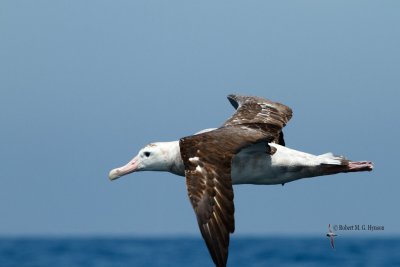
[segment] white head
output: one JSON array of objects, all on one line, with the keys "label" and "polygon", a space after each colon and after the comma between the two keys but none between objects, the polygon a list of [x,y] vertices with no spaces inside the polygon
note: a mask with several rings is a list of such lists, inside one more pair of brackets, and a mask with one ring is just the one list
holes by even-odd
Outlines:
[{"label": "white head", "polygon": [[116,168],[110,171],[109,176],[110,180],[113,180],[130,173],[138,171],[171,171],[172,165],[174,165],[175,158],[177,151],[179,154],[179,146],[178,142],[159,142],[157,143],[152,143],[146,146],[139,151],[138,155],[122,167]]}]

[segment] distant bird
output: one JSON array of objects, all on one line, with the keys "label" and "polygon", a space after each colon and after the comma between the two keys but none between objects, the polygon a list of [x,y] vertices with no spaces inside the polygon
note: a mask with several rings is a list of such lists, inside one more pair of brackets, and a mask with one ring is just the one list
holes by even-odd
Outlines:
[{"label": "distant bird", "polygon": [[347,172],[371,171],[373,167],[372,163],[368,161],[354,162],[347,160],[341,156],[335,156],[331,153],[320,155],[314,155],[298,151],[285,147],[282,129],[292,116],[292,109],[282,104],[258,97],[229,95],[228,99],[237,111],[221,127],[214,129],[207,129],[191,136],[183,137],[179,141],[151,143],[140,150],[137,156],[124,166],[111,170],[108,177],[112,180],[136,171],[164,171],[186,177],[188,195],[196,215],[200,230],[213,260],[216,266],[226,266],[228,254],[229,240],[230,233],[234,233],[234,203],[233,184],[282,184],[303,178]]},{"label": "distant bird", "polygon": [[334,237],[335,237],[338,235],[336,234],[331,230],[330,225],[329,223],[328,228],[328,233],[325,235],[330,238],[330,243],[333,249],[335,248],[334,245]]}]

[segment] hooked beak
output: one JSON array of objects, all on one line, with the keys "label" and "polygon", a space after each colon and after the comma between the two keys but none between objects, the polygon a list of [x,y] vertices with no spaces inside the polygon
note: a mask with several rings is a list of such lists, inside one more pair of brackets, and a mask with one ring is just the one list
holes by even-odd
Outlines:
[{"label": "hooked beak", "polygon": [[120,177],[136,171],[138,167],[139,163],[139,159],[140,158],[136,157],[129,162],[125,165],[121,167],[111,170],[109,174],[109,178],[110,180],[114,180]]}]

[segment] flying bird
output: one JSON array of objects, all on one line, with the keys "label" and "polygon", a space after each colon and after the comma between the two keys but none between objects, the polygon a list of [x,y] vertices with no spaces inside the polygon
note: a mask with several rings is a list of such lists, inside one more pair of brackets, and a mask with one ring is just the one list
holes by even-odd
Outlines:
[{"label": "flying bird", "polygon": [[230,235],[235,230],[234,213],[234,195],[232,185],[243,184],[271,185],[276,184],[283,184],[303,178],[347,172],[371,171],[373,167],[372,163],[368,161],[353,162],[341,156],[336,156],[331,153],[319,155],[313,155],[285,147],[284,136],[282,130],[292,116],[292,110],[285,105],[262,98],[250,96],[229,95],[228,99],[236,110],[232,117],[225,121],[221,127],[203,130],[193,135],[182,138],[178,141],[152,143],[142,148],[134,158],[125,165],[110,171],[109,178],[113,180],[130,173],[140,171],[164,171],[186,177],[187,192],[197,218],[199,228],[211,256],[216,266],[226,266],[228,254]]},{"label": "flying bird", "polygon": [[335,237],[338,235],[336,234],[331,230],[330,225],[329,223],[328,226],[328,233],[325,235],[330,238],[330,243],[333,249],[335,248],[334,245],[334,237]]}]

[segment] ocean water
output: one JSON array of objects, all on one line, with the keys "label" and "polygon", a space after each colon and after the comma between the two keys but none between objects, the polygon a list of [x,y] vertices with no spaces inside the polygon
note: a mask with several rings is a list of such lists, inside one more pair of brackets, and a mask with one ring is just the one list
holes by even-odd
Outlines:
[{"label": "ocean water", "polygon": [[[139,266],[179,266],[214,266],[202,239],[193,238],[58,238],[0,238],[0,267],[17,267],[53,267],[94,266],[98,267]],[[231,242],[228,266],[400,266],[400,238],[337,238],[335,250],[331,249],[328,238],[297,238],[277,237],[255,238],[233,237]]]}]

